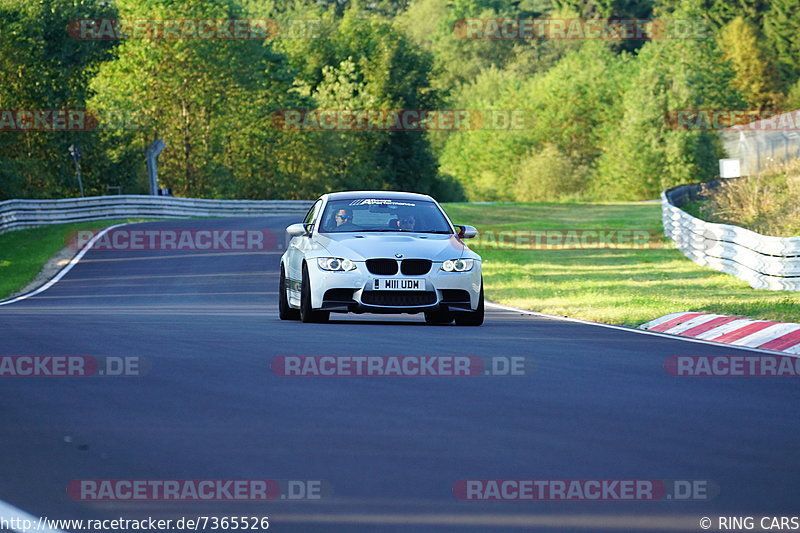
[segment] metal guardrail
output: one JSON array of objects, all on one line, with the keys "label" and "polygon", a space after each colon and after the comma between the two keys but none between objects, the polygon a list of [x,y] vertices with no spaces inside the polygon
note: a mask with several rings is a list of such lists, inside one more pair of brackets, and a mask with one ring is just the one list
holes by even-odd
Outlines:
[{"label": "metal guardrail", "polygon": [[302,200],[217,200],[138,195],[119,195],[53,200],[7,200],[0,203],[0,233],[50,224],[86,221],[115,218],[172,218],[205,217],[257,216],[280,214],[304,214],[314,202]]},{"label": "metal guardrail", "polygon": [[[800,237],[781,237],[765,236],[737,226],[706,222],[690,215],[680,208],[686,201],[697,197],[700,192],[700,184],[679,186],[661,193],[662,217],[665,234],[674,241],[681,252],[696,263],[734,276],[746,281],[755,289],[800,291]],[[717,187],[719,182],[712,182],[706,186]]]}]

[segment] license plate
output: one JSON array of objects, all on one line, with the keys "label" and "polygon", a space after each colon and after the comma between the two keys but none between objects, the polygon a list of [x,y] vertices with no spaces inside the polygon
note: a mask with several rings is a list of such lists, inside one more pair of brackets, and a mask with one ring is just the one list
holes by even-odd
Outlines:
[{"label": "license plate", "polygon": [[391,278],[378,278],[373,280],[373,290],[392,290],[415,291],[425,291],[425,280],[421,279]]}]

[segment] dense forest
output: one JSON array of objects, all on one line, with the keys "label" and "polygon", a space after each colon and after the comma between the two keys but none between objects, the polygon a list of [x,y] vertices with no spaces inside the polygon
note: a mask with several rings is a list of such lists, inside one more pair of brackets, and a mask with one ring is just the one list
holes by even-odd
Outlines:
[{"label": "dense forest", "polygon": [[[167,142],[159,161],[159,181],[177,195],[209,198],[300,199],[343,189],[390,189],[426,192],[442,200],[503,201],[653,199],[664,187],[714,178],[722,152],[718,133],[711,129],[676,128],[666,117],[676,110],[782,110],[800,108],[800,0],[384,0],[374,1],[180,0],[1,0],[0,11],[0,199],[72,197],[79,194],[69,147],[77,145],[86,195],[106,194],[110,185],[129,195],[148,192],[144,150],[158,137]],[[467,122],[467,128],[286,127],[286,110],[336,110],[340,118],[345,110],[463,110],[501,116],[517,112],[524,120],[496,124]],[[557,38],[551,35],[472,33],[465,21],[518,20],[582,19],[662,20],[637,38]],[[132,31],[117,38],[84,31],[86,19],[141,20],[269,20],[262,35],[239,38],[170,38],[168,34],[143,37]],[[85,110],[90,127],[41,129],[19,126],[19,110]],[[683,21],[695,31],[669,33],[671,21]]]}]

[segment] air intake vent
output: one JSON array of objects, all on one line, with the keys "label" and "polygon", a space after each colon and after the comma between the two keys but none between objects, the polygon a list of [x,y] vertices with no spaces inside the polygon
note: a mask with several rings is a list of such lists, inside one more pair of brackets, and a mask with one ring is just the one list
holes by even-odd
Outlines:
[{"label": "air intake vent", "polygon": [[422,259],[407,259],[402,261],[401,270],[404,275],[422,275],[427,274],[430,270],[432,262],[430,260]]},{"label": "air intake vent", "polygon": [[465,302],[469,304],[470,302],[470,293],[464,290],[454,289],[442,289],[442,303],[461,303]]},{"label": "air intake vent", "polygon": [[364,291],[361,298],[363,303],[367,305],[371,305],[391,307],[406,307],[432,305],[436,303],[436,294],[433,292],[418,291]]},{"label": "air intake vent", "polygon": [[398,265],[396,260],[392,259],[368,259],[366,262],[366,266],[370,273],[377,275],[395,275],[398,271]]}]

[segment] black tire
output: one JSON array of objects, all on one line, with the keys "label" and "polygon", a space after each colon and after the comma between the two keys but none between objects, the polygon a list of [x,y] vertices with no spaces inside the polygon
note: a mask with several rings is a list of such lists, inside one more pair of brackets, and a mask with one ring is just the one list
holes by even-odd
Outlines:
[{"label": "black tire", "polygon": [[328,321],[330,313],[329,311],[320,311],[312,309],[311,300],[311,291],[308,272],[306,264],[304,262],[302,272],[301,301],[300,318],[303,323],[319,323]]},{"label": "black tire", "polygon": [[484,299],[483,282],[481,282],[481,287],[479,295],[479,300],[477,308],[475,311],[462,313],[456,313],[455,318],[456,325],[461,326],[479,326],[483,324],[484,320]]},{"label": "black tire", "polygon": [[430,311],[424,313],[425,317],[425,323],[433,325],[444,325],[449,324],[453,321],[454,317],[453,313],[449,311]]},{"label": "black tire", "polygon": [[279,318],[282,320],[300,320],[300,314],[299,310],[294,309],[289,306],[287,293],[288,289],[286,281],[284,268],[281,264],[279,288]]}]

